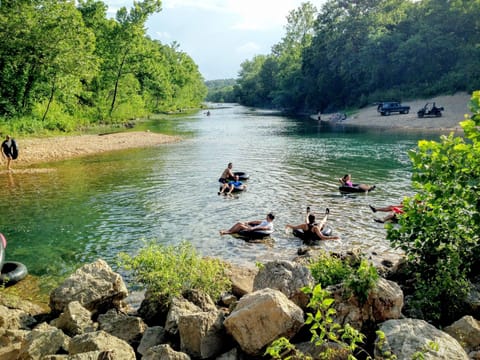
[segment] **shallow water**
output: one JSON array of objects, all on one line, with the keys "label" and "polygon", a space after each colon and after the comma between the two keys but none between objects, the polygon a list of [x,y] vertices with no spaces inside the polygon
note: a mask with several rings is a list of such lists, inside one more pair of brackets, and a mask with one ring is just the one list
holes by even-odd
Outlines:
[{"label": "shallow water", "polygon": [[[290,118],[272,112],[255,110],[233,105],[211,110],[211,117],[202,113],[161,122],[151,120],[147,127],[160,130],[164,128],[188,135],[182,142],[144,149],[128,150],[37,166],[35,171],[0,175],[1,215],[0,230],[8,238],[7,260],[19,261],[27,265],[30,273],[45,279],[62,277],[82,264],[102,258],[117,270],[117,254],[122,251],[134,254],[145,241],[153,240],[163,244],[175,244],[183,240],[191,242],[202,254],[216,256],[237,263],[250,263],[275,259],[292,259],[301,242],[283,229],[286,223],[302,223],[307,204],[318,213],[323,213],[326,207],[331,209],[330,225],[341,240],[323,242],[320,246],[330,249],[344,249],[359,245],[365,252],[391,252],[382,224],[375,223],[368,204],[380,206],[399,202],[403,196],[412,194],[410,175],[411,168],[407,153],[425,135],[416,133],[407,134],[321,128],[315,121]],[[263,219],[268,211],[276,213],[275,232],[268,243],[252,244],[230,236],[220,236],[218,230],[228,228],[238,220]],[[232,198],[217,195],[219,175],[231,160],[235,170],[248,172],[248,190]],[[377,189],[368,195],[340,196],[337,179],[347,172],[353,174],[353,181],[377,185]]]}]

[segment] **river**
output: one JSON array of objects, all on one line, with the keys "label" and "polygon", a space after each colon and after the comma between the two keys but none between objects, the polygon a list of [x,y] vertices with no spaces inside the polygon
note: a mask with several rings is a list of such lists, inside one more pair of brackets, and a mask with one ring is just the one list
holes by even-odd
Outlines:
[{"label": "river", "polygon": [[[316,121],[286,117],[275,112],[230,105],[211,109],[209,117],[202,112],[165,121],[151,120],[145,126],[153,130],[168,130],[186,136],[183,141],[151,148],[121,151],[37,166],[38,172],[2,174],[0,230],[9,240],[5,259],[24,263],[31,274],[42,279],[60,278],[70,273],[82,264],[103,258],[116,270],[118,252],[134,254],[149,240],[164,244],[176,244],[183,240],[191,242],[201,254],[218,257],[235,263],[248,264],[275,259],[292,259],[302,242],[284,230],[285,223],[297,224],[303,221],[306,205],[321,215],[328,206],[331,212],[329,223],[341,240],[322,242],[321,247],[338,250],[360,247],[365,253],[391,251],[383,225],[374,222],[372,217],[386,215],[372,213],[367,204],[382,206],[398,202],[406,195],[411,195],[411,167],[407,151],[415,147],[422,134],[412,133],[405,134],[342,128],[321,128]],[[228,228],[238,220],[263,219],[270,210],[276,215],[275,231],[270,241],[263,243],[249,243],[231,236],[219,236],[219,230]],[[234,170],[248,172],[248,190],[233,197],[219,196],[217,180],[228,162],[233,162]],[[346,173],[351,173],[355,182],[377,185],[372,193],[353,196],[340,196],[337,179]]]}]

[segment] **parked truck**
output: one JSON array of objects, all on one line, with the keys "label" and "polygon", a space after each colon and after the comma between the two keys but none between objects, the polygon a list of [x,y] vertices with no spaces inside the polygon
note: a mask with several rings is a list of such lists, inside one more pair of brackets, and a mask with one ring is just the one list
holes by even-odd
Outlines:
[{"label": "parked truck", "polygon": [[388,116],[393,113],[405,114],[409,114],[410,106],[405,106],[400,104],[402,103],[399,102],[380,102],[377,107],[377,111],[383,116]]}]

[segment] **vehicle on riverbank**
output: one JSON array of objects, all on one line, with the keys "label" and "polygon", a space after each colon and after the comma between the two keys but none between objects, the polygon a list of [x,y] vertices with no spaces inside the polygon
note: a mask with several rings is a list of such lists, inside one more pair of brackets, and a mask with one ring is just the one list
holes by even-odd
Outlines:
[{"label": "vehicle on riverbank", "polygon": [[393,113],[405,114],[409,114],[410,106],[405,106],[400,104],[402,103],[399,102],[382,102],[378,104],[377,108],[377,112],[378,112],[383,116],[388,116]]},{"label": "vehicle on riverbank", "polygon": [[442,115],[442,111],[444,111],[444,107],[436,107],[436,102],[430,103],[427,102],[424,107],[420,109],[417,113],[418,118],[431,117],[441,117]]}]

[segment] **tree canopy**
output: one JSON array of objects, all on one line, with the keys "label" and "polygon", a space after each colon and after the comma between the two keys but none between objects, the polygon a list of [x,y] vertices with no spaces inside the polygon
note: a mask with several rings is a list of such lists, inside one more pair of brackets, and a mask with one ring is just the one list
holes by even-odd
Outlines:
[{"label": "tree canopy", "polygon": [[[107,18],[107,5],[99,0],[3,0],[0,9],[0,32],[2,39],[0,46],[0,119],[14,127],[16,123],[25,124],[25,119],[30,119],[32,123],[41,122],[43,127],[55,130],[68,130],[83,123],[123,121],[155,112],[172,111],[199,106],[206,95],[207,90],[197,66],[191,58],[179,49],[177,44],[166,45],[147,37],[145,24],[149,16],[161,10],[161,0],[149,0],[135,1],[131,9],[119,8],[115,19]],[[17,131],[30,131],[27,127]]]},{"label": "tree canopy", "polygon": [[240,103],[251,106],[265,106],[298,112],[307,110],[327,112],[341,108],[360,107],[377,101],[428,96],[459,91],[470,92],[480,87],[480,0],[460,0],[456,1],[434,0],[413,1],[409,0],[328,0],[318,12],[310,3],[304,3],[287,17],[286,34],[280,43],[273,46],[270,54],[259,55],[242,63],[235,94]]}]

